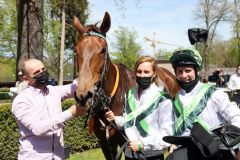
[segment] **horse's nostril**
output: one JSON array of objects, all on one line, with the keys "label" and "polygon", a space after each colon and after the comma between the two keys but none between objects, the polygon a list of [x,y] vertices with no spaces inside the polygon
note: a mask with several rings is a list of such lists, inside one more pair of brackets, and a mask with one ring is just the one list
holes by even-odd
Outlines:
[{"label": "horse's nostril", "polygon": [[80,96],[80,100],[84,102],[85,104],[88,99],[93,97],[93,93],[89,91],[84,95]]},{"label": "horse's nostril", "polygon": [[81,95],[80,98],[78,97],[76,92],[74,92],[74,97],[77,103],[78,103],[83,106],[84,106],[86,102]]}]

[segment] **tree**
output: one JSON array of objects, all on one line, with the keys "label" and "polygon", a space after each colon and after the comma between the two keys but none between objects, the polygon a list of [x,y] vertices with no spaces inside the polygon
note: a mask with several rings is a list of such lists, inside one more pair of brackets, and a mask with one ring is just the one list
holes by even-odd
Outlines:
[{"label": "tree", "polygon": [[1,4],[0,5],[0,20],[1,18],[0,25],[0,30],[2,34],[0,34],[0,56],[4,57],[13,58],[15,59],[16,58],[17,42],[17,20],[16,9],[15,5],[16,1],[14,0],[3,0]]},{"label": "tree", "polygon": [[[59,60],[55,66],[59,66],[59,68],[54,67],[56,72],[57,70],[57,75],[59,75],[59,83],[61,84],[63,80],[63,75],[64,53],[67,49],[73,51],[69,53],[74,53],[74,45],[76,42],[77,35],[75,30],[72,26],[72,18],[74,15],[78,17],[84,24],[88,16],[88,2],[85,0],[52,0],[48,2],[50,10],[50,14],[47,15],[54,21],[59,21],[60,19],[62,23],[61,40],[61,50],[58,46],[58,53],[60,52],[60,54],[55,54],[56,55],[51,57],[55,57],[54,60],[56,62],[55,60]],[[60,46],[59,45],[58,40],[56,45]],[[65,58],[65,62],[69,60]],[[67,56],[70,57],[75,57],[73,56]],[[74,73],[76,72],[75,70]]]},{"label": "tree", "polygon": [[135,30],[127,28],[128,27],[119,27],[119,29],[115,31],[116,39],[116,43],[114,43],[112,44],[114,48],[116,51],[113,53],[112,54],[115,59],[113,60],[116,62],[125,64],[128,67],[132,69],[133,69],[136,61],[139,57],[140,56],[142,51],[141,46],[137,43],[136,42],[137,37],[137,33]]},{"label": "tree", "polygon": [[233,37],[230,41],[231,43],[229,47],[228,49],[227,47],[227,58],[225,61],[225,65],[229,67],[236,67],[239,63],[240,65],[240,0],[233,0],[231,4],[231,15],[228,20],[232,25],[233,27]]},{"label": "tree", "polygon": [[61,39],[60,55],[59,70],[59,75],[58,79],[59,85],[62,85],[63,83],[63,67],[64,51],[64,47],[65,43],[64,45],[65,39],[65,26],[66,22],[65,7],[65,0],[63,0],[62,9],[62,15],[61,22],[62,20]]},{"label": "tree", "polygon": [[[157,55],[156,53],[157,60],[169,60],[169,59],[171,56],[173,52],[171,51],[169,51],[165,49],[159,49]],[[182,48],[179,48],[175,50],[181,49]]]},{"label": "tree", "polygon": [[225,21],[229,18],[228,17],[230,10],[230,6],[227,0],[220,0],[222,1],[216,0],[199,0],[199,4],[198,7],[195,12],[197,20],[198,19],[204,20],[206,29],[209,31],[208,40],[206,45],[204,45],[203,52],[205,73],[204,74],[205,78],[207,76],[207,72],[209,67],[209,55],[211,51],[212,44],[215,36],[217,27],[220,21]]},{"label": "tree", "polygon": [[[126,1],[128,0],[112,0],[115,4],[116,9],[119,11],[123,18],[124,16],[125,18],[125,11],[127,10],[127,6]],[[141,0],[133,0],[135,1],[135,5],[138,6],[141,2]]]},{"label": "tree", "polygon": [[43,56],[43,26],[44,28],[43,21],[43,1],[24,0],[16,0],[17,13],[18,25],[18,36],[17,59],[16,72],[17,74],[17,70],[21,69],[22,64],[24,60],[31,58],[35,58],[41,60],[42,60]]},{"label": "tree", "polygon": [[61,22],[57,19],[51,17],[51,7],[48,1],[45,1],[44,10],[45,11],[44,18],[44,56],[43,54],[44,61],[46,66],[49,70],[51,77],[56,77],[58,76],[59,68],[55,66],[59,66],[59,58],[60,44],[61,26]]},{"label": "tree", "polygon": [[230,42],[231,42],[231,44],[227,51],[227,53],[225,61],[225,66],[232,67],[236,67],[239,63],[240,65],[240,62],[238,58],[239,58],[239,50],[238,46],[239,44],[239,40],[236,38],[232,38]]},{"label": "tree", "polygon": [[233,7],[233,17],[234,21],[233,19],[234,30],[233,30],[235,35],[234,35],[235,37],[233,41],[236,46],[236,49],[234,50],[235,52],[238,56],[238,64],[240,64],[240,0],[234,0]]},{"label": "tree", "polygon": [[65,40],[66,45],[66,49],[73,49],[76,41],[76,32],[73,26],[72,20],[73,16],[74,16],[78,17],[80,21],[81,21],[84,25],[89,15],[88,10],[88,1],[86,0],[65,0],[65,2],[62,1],[64,0],[51,0],[50,2],[51,8],[51,12],[53,17],[57,18],[60,20],[62,17],[62,9],[65,5],[66,21],[66,42]]},{"label": "tree", "polygon": [[[212,47],[210,55],[212,55],[209,58],[209,62],[214,65],[221,67],[226,67],[228,66],[229,68],[229,65],[226,65],[228,60],[232,57],[228,57],[228,54],[227,53],[229,49],[230,45],[230,41],[223,41],[219,39],[216,37],[212,44]],[[222,56],[219,56],[220,55]]]}]

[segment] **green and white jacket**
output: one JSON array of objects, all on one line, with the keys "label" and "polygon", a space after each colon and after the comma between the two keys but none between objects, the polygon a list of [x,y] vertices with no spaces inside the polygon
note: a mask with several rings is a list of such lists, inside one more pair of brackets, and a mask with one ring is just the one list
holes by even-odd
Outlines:
[{"label": "green and white jacket", "polygon": [[115,121],[119,127],[124,127],[126,134],[130,141],[133,140],[138,140],[142,142],[144,146],[144,150],[162,150],[170,145],[162,140],[163,136],[173,135],[173,130],[174,118],[173,111],[172,102],[168,95],[163,91],[163,86],[158,87],[154,82],[150,87],[143,91],[143,92],[139,100],[137,94],[138,88],[136,87],[132,88],[127,92],[126,97],[125,112],[123,117],[119,116],[115,118]]},{"label": "green and white jacket", "polygon": [[204,84],[200,82],[198,82],[191,92],[187,93],[182,88],[176,96],[174,102],[176,116],[175,125],[175,134],[178,135],[188,136],[192,127],[193,122],[198,121],[206,130],[210,130],[224,123],[229,123],[238,127],[240,127],[240,110],[235,102],[230,102],[228,95],[224,92],[213,87],[208,84]]}]

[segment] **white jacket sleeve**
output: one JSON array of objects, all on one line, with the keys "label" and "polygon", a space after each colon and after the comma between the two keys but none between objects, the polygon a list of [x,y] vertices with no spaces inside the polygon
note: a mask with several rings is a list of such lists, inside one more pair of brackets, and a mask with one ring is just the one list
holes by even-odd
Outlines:
[{"label": "white jacket sleeve", "polygon": [[229,81],[227,85],[230,90],[234,90],[233,85],[233,75],[231,76],[230,77]]},{"label": "white jacket sleeve", "polygon": [[213,99],[214,103],[213,103],[215,108],[224,119],[227,122],[240,128],[240,110],[235,102],[230,102],[229,98],[227,94],[227,93],[218,90],[216,91],[215,91],[213,95]]},{"label": "white jacket sleeve", "polygon": [[157,123],[158,123],[159,128],[159,132],[156,134],[151,135],[146,137],[142,137],[141,141],[142,141],[144,146],[144,150],[162,150],[168,147],[170,144],[167,143],[162,140],[163,137],[173,135],[174,113],[173,115],[173,112],[172,101],[170,100],[165,100],[165,101],[160,103],[158,107],[158,118],[156,122]]}]

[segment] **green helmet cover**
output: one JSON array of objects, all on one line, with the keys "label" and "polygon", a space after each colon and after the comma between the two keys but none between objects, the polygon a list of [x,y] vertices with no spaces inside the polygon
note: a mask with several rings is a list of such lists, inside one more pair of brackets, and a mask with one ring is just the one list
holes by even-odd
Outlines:
[{"label": "green helmet cover", "polygon": [[173,67],[174,68],[180,66],[194,65],[199,71],[202,69],[202,58],[198,51],[194,49],[182,49],[184,50],[179,50],[174,52],[170,58],[170,61]]}]

